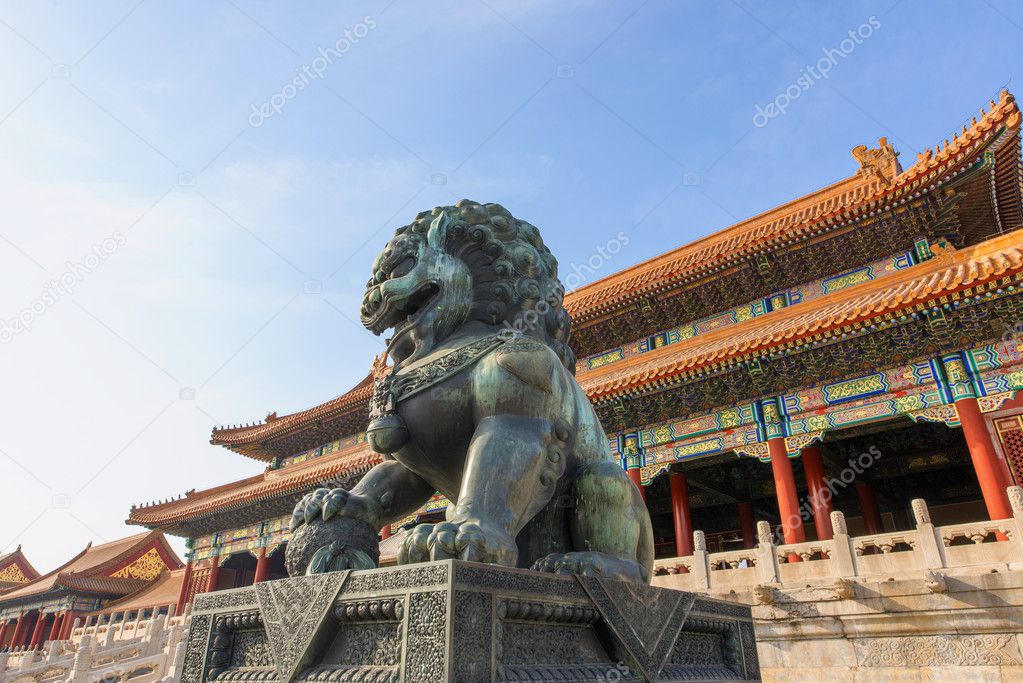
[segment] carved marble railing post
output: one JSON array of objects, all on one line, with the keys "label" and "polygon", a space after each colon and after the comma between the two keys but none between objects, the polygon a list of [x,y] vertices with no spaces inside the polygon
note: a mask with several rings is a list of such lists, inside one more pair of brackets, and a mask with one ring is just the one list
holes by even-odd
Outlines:
[{"label": "carved marble railing post", "polygon": [[85,634],[82,638],[74,657],[71,670],[67,679],[67,683],[83,683],[89,680],[93,661],[94,641],[93,637]]},{"label": "carved marble railing post", "polygon": [[35,650],[31,650],[27,649],[23,654],[21,659],[19,669],[26,669],[30,667],[35,664],[37,654]]},{"label": "carved marble railing post", "polygon": [[116,626],[111,620],[108,624],[104,636],[103,646],[107,647],[111,646],[115,639],[116,631]]},{"label": "carved marble railing post", "polygon": [[162,648],[162,641],[165,631],[167,619],[167,615],[161,615],[158,617],[150,619],[144,639],[144,653],[148,655],[154,655],[159,653]]},{"label": "carved marble railing post", "polygon": [[705,535],[703,531],[697,530],[693,532],[693,544],[694,548],[692,564],[692,572],[695,581],[694,588],[699,589],[710,589],[710,568]]},{"label": "carved marble railing post", "polygon": [[832,526],[834,534],[830,559],[832,577],[843,578],[856,576],[856,567],[854,561],[852,545],[844,515],[841,511],[833,511],[830,516]]},{"label": "carved marble railing post", "polygon": [[769,523],[761,520],[757,525],[757,534],[758,544],[756,550],[756,563],[758,578],[762,583],[773,583],[778,581],[778,564],[774,542],[773,531]]},{"label": "carved marble railing post", "polygon": [[138,637],[138,632],[142,623],[143,623],[144,619],[145,609],[139,609],[136,614],[136,618],[134,622],[133,633],[133,637]]},{"label": "carved marble railing post", "polygon": [[1023,489],[1019,486],[1011,486],[1006,489],[1016,529],[1009,541],[1016,545],[1017,551],[1017,556],[1019,560],[1023,560],[1023,532]]},{"label": "carved marble railing post", "polygon": [[185,653],[187,642],[183,638],[176,641],[172,640],[168,644],[167,667],[165,681],[179,681]]},{"label": "carved marble railing post", "polygon": [[945,559],[943,545],[938,536],[929,514],[929,510],[926,503],[923,499],[913,499],[911,505],[917,530],[918,547],[917,551],[925,569],[939,569],[945,567]]}]

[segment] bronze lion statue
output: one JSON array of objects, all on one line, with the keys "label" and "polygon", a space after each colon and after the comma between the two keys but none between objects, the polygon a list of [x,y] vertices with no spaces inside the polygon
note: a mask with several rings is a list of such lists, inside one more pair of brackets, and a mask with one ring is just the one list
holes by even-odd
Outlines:
[{"label": "bronze lion statue", "polygon": [[557,277],[557,263],[534,225],[515,219],[503,206],[466,201],[420,213],[411,224],[400,228],[375,260],[361,307],[361,322],[376,335],[393,328],[387,350],[394,363],[389,375],[376,383],[367,435],[369,443],[384,458],[352,490],[320,488],[304,497],[295,508],[286,556],[291,575],[376,566],[379,556],[377,529],[413,514],[438,490],[451,501],[443,523],[417,525],[404,538],[397,557],[400,564],[455,558],[565,574],[585,574],[649,583],[653,561],[653,531],[642,496],[610,452],[608,440],[589,401],[574,378],[575,357],[568,344],[571,320],[563,306],[564,289]]}]

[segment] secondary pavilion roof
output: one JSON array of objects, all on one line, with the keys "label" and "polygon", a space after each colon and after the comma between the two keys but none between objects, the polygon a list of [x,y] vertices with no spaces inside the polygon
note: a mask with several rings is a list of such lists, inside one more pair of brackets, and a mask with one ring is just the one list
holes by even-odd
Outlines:
[{"label": "secondary pavilion roof", "polygon": [[0,596],[0,609],[9,605],[42,602],[59,592],[67,592],[120,597],[141,589],[167,569],[176,569],[184,566],[161,532],[149,531],[99,545],[91,544],[58,568]]},{"label": "secondary pavilion roof", "polygon": [[256,476],[198,492],[189,492],[184,498],[149,506],[133,506],[126,523],[164,529],[170,533],[186,535],[208,532],[201,525],[203,520],[275,499],[284,499],[302,494],[315,486],[364,473],[380,461],[380,456],[374,453],[366,443],[361,444],[279,470],[268,470]]},{"label": "secondary pavilion roof", "polygon": [[[1019,131],[1020,112],[1012,95],[1003,90],[997,103],[992,102],[990,110],[954,135],[952,141],[918,155],[916,163],[902,172],[892,150],[883,139],[879,150],[854,149],[853,154],[862,165],[855,175],[656,257],[579,288],[567,295],[565,304],[576,326],[600,318],[643,298],[665,292],[741,263],[758,253],[773,250],[848,224],[892,203],[911,199],[933,187],[936,182],[966,165],[983,152],[985,147],[1005,131]],[[1009,163],[1000,172],[1004,177],[996,178],[1004,192],[996,200],[995,218],[1013,229],[1021,224],[1019,143]]]},{"label": "secondary pavilion roof", "polygon": [[108,614],[129,611],[142,610],[175,605],[179,597],[182,584],[185,577],[186,569],[175,569],[162,572],[159,577],[140,590],[125,597],[111,602],[104,608],[89,614]]},{"label": "secondary pavilion roof", "polygon": [[302,411],[279,417],[273,412],[261,423],[225,428],[215,428],[212,433],[210,444],[221,446],[255,459],[270,462],[276,457],[286,457],[360,431],[364,428],[368,414],[368,403],[373,391],[373,377],[372,373],[350,390],[327,402]]},{"label": "secondary pavilion roof", "polygon": [[21,544],[14,551],[6,554],[0,554],[0,595],[12,590],[39,577],[39,573],[28,561],[22,551]]}]

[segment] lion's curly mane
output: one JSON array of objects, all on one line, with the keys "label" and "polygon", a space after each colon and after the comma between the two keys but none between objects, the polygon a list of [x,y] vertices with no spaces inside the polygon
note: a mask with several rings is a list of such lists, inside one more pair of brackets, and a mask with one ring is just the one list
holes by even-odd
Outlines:
[{"label": "lion's curly mane", "polygon": [[481,204],[468,200],[462,200],[453,206],[444,206],[420,213],[411,223],[396,230],[396,234],[374,265],[374,277],[370,284],[382,282],[387,278],[386,265],[392,261],[390,255],[405,252],[412,244],[426,239],[432,221],[441,214],[447,214],[448,222],[444,251],[466,263],[472,276],[473,301],[467,320],[478,320],[490,325],[508,325],[548,344],[571,373],[575,371],[575,356],[569,345],[571,318],[563,306],[564,288],[557,275],[557,261],[543,241],[537,228],[529,223],[515,218],[501,204]]}]

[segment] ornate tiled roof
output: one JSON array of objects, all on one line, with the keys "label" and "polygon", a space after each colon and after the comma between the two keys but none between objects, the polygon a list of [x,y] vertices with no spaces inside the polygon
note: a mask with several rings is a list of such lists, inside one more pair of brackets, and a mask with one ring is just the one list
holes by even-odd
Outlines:
[{"label": "ornate tiled roof", "polygon": [[149,531],[100,545],[89,544],[78,554],[56,569],[0,596],[0,607],[7,603],[32,601],[46,598],[45,594],[58,589],[66,589],[79,592],[112,595],[122,595],[136,591],[157,575],[148,576],[145,572],[121,571],[133,566],[149,552],[156,552],[163,567],[179,568],[183,565],[160,531]]},{"label": "ornate tiled roof", "polygon": [[22,551],[21,544],[13,552],[0,555],[0,595],[41,576],[38,572],[28,561]]},{"label": "ornate tiled roof", "polygon": [[185,498],[149,506],[132,508],[127,523],[153,527],[169,525],[182,520],[192,519],[249,505],[257,501],[303,491],[317,484],[364,473],[380,461],[380,456],[372,452],[367,444],[363,443],[354,447],[279,470],[268,470],[262,474],[243,480],[203,491],[189,493]]},{"label": "ornate tiled roof", "polygon": [[882,317],[901,314],[926,306],[953,293],[1023,272],[1023,231],[1016,231],[957,252],[946,251],[931,260],[888,276],[811,301],[789,307],[704,335],[580,374],[579,381],[591,399],[596,401],[675,381],[682,375],[737,362],[782,347],[790,347],[800,342],[823,339],[828,333],[836,333]]},{"label": "ornate tiled roof", "polygon": [[1020,126],[1020,113],[1013,96],[1004,90],[998,102],[992,102],[990,109],[944,144],[921,154],[910,168],[900,173],[885,139],[877,150],[854,149],[853,154],[862,164],[856,175],[652,259],[580,288],[567,295],[565,303],[576,325],[598,318],[640,299],[670,290],[747,260],[757,253],[773,250],[846,225],[887,205],[917,197],[936,181],[970,161],[1004,129],[1017,130]]},{"label": "ornate tiled roof", "polygon": [[112,602],[103,609],[90,614],[105,614],[172,605],[177,602],[186,571],[185,569],[177,569],[169,571],[165,571],[155,580],[125,597]]}]

